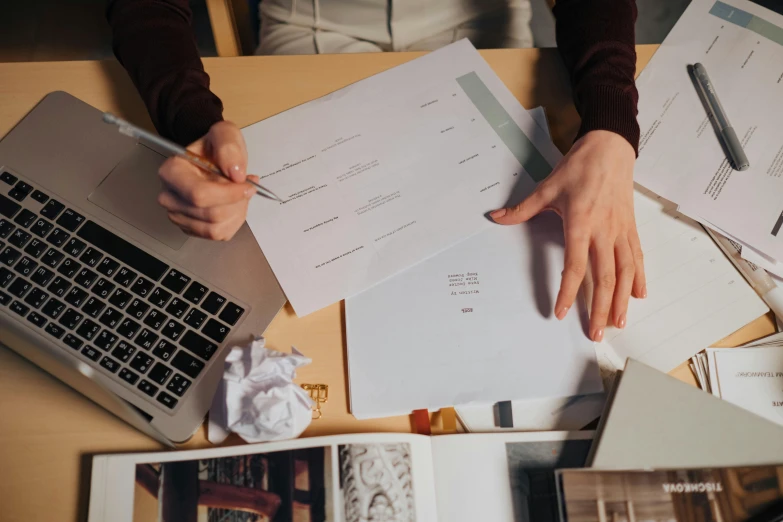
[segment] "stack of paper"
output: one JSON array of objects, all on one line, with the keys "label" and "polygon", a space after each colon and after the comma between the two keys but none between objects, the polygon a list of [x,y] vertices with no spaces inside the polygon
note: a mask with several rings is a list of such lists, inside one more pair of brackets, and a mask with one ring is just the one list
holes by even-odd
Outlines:
[{"label": "stack of paper", "polygon": [[[636,181],[679,206],[681,212],[743,245],[742,257],[783,277],[783,197],[783,128],[780,124],[783,108],[780,103],[783,54],[783,16],[747,0],[694,0],[638,78],[637,85],[640,93],[639,120],[642,134],[636,171]],[[711,123],[687,68],[695,63],[703,63],[750,162],[750,169],[742,172],[733,169]]]},{"label": "stack of paper", "polygon": [[691,365],[701,388],[716,396],[779,424],[783,424],[783,341],[781,333],[741,349],[719,348],[710,348],[692,359]]}]

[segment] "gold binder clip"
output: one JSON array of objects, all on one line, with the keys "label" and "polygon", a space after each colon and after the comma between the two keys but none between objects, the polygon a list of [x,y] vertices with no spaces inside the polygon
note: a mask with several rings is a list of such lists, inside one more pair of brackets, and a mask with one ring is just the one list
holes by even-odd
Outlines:
[{"label": "gold binder clip", "polygon": [[322,417],[321,404],[328,402],[328,385],[322,384],[302,384],[301,387],[308,392],[311,398],[315,403],[313,411],[313,419],[316,420]]}]

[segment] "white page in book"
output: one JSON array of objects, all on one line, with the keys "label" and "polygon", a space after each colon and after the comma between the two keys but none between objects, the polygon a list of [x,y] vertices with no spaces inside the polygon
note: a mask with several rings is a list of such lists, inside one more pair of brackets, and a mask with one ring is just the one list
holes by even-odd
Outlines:
[{"label": "white page in book", "polygon": [[586,460],[594,435],[593,431],[565,432],[551,432],[438,436],[433,438],[432,445],[438,516],[438,522],[465,522],[482,521],[505,522],[557,522],[557,499],[555,493],[554,470],[560,468],[582,467]]},{"label": "white page in book", "polygon": [[261,197],[250,200],[247,221],[296,313],[301,316],[358,293],[491,226],[485,214],[506,204],[514,188],[524,184],[529,192],[537,181],[544,178],[561,154],[467,39],[461,41],[243,129],[249,152],[248,171],[259,175],[262,184],[285,200],[284,205]]},{"label": "white page in book", "polygon": [[626,325],[625,329],[607,328],[604,343],[609,345],[608,353],[616,357],[615,364],[619,368],[624,366],[626,358],[631,357],[664,372],[670,371],[699,351],[739,329],[768,311],[767,307],[700,225],[676,211],[676,206],[638,186],[634,198],[637,227],[643,249],[648,292],[647,299],[630,299]]}]

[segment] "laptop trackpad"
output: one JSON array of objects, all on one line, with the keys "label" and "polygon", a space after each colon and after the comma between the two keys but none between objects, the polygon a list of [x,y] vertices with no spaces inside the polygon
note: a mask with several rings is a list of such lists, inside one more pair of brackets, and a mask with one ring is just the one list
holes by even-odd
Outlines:
[{"label": "laptop trackpad", "polygon": [[157,202],[157,197],[161,190],[161,183],[157,174],[158,169],[165,157],[145,146],[138,144],[129,155],[119,162],[87,199],[111,214],[140,230],[174,250],[179,250],[188,238],[178,227],[169,221],[166,211]]}]

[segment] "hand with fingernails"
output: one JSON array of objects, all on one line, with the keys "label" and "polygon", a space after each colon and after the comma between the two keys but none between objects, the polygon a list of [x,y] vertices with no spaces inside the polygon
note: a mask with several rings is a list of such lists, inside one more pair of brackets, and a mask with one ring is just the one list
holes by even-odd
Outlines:
[{"label": "hand with fingernails", "polygon": [[496,210],[489,215],[499,224],[512,225],[527,221],[544,210],[556,211],[563,220],[565,239],[565,265],[554,311],[557,319],[563,319],[573,304],[583,280],[588,287],[587,295],[592,294],[589,335],[594,340],[599,342],[603,339],[605,327],[610,324],[622,329],[626,324],[626,314],[630,296],[643,299],[647,294],[642,251],[635,224],[633,200],[633,172],[636,152],[626,139],[610,131],[596,130],[589,132],[579,139],[546,179],[521,203],[513,207]]},{"label": "hand with fingernails", "polygon": [[249,202],[257,190],[245,180],[259,181],[257,177],[247,175],[247,151],[243,137],[238,127],[231,122],[221,121],[213,125],[205,136],[188,146],[188,149],[213,161],[229,178],[207,172],[179,157],[171,157],[160,166],[159,175],[163,183],[163,189],[157,200],[167,211],[169,219],[187,234],[208,239],[227,241],[232,238],[245,221]]}]

